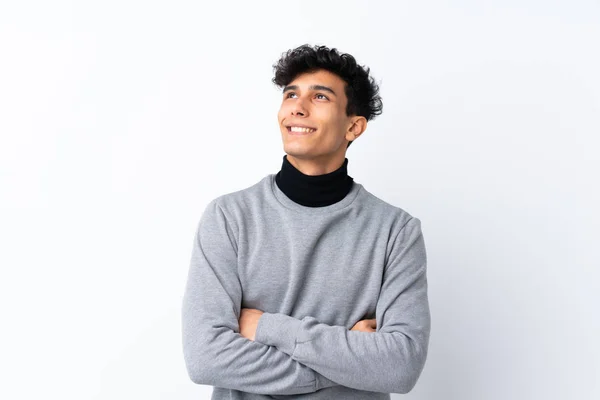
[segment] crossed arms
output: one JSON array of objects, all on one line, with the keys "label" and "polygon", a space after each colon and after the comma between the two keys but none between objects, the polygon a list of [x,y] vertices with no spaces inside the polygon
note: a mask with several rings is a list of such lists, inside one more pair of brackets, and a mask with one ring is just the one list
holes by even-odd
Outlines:
[{"label": "crossed arms", "polygon": [[262,313],[256,327],[254,341],[240,334],[242,289],[237,273],[237,245],[223,208],[213,199],[204,211],[196,232],[182,309],[182,330],[183,352],[189,377],[193,382],[252,393],[279,395],[310,393],[325,388],[339,385],[360,390],[391,393],[408,393],[415,385],[424,366],[427,355],[430,330],[430,315],[427,295],[426,258],[425,247],[419,219],[412,217],[403,225],[391,242],[379,298],[376,308],[377,332],[350,330],[343,326],[325,324],[310,316],[299,319],[279,313]]}]

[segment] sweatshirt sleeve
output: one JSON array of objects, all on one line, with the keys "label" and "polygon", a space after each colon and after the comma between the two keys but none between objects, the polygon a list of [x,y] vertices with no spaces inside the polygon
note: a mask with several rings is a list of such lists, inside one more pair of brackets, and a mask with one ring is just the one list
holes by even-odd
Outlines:
[{"label": "sweatshirt sleeve", "polygon": [[276,347],[296,360],[328,378],[344,386],[369,391],[406,394],[414,387],[424,367],[427,355],[430,331],[430,314],[427,290],[426,251],[419,218],[411,217],[394,239],[385,266],[381,290],[376,307],[377,332],[352,331],[342,326],[332,326],[322,323],[310,316],[299,319],[280,313],[265,313],[260,317],[255,337],[255,341]]},{"label": "sweatshirt sleeve", "polygon": [[323,388],[339,385],[300,363],[276,348],[247,339],[239,333],[239,319],[242,297],[242,291],[237,272],[237,246],[235,237],[227,222],[224,212],[214,199],[208,204],[200,220],[195,237],[182,306],[182,341],[184,358],[189,377],[195,383],[259,394],[285,395],[311,393]]}]

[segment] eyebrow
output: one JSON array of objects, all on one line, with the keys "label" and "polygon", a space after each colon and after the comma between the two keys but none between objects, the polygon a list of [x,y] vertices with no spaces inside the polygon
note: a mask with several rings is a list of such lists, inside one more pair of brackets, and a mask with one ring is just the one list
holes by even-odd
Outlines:
[{"label": "eyebrow", "polygon": [[[307,89],[312,90],[320,90],[328,92],[332,94],[337,97],[336,93],[330,88],[326,86],[320,85],[312,85]],[[287,91],[293,90],[297,90],[300,88],[296,85],[287,85],[283,90],[283,94]]]}]

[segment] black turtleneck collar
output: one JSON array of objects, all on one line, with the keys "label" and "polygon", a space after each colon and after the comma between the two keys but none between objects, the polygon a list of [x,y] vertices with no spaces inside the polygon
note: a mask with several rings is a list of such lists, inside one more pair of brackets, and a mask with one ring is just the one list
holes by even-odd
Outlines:
[{"label": "black turtleneck collar", "polygon": [[282,167],[275,177],[279,189],[290,199],[299,204],[310,207],[319,207],[331,205],[343,199],[350,191],[353,185],[353,178],[347,175],[347,170],[348,160],[346,157],[342,166],[334,171],[326,174],[310,176],[304,174],[291,164],[284,154]]}]

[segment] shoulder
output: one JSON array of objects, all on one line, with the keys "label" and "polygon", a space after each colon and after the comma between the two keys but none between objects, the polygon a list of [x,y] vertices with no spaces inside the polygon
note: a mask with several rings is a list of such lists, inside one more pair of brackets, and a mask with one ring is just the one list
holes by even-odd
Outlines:
[{"label": "shoulder", "polygon": [[252,209],[255,205],[260,204],[264,201],[269,186],[271,175],[267,175],[254,184],[238,190],[222,194],[210,200],[206,207],[204,212],[217,212],[221,213],[229,220],[234,221],[245,216],[248,210]]},{"label": "shoulder", "polygon": [[373,217],[375,218],[392,222],[392,232],[399,232],[406,225],[410,222],[413,224],[420,223],[419,219],[417,218],[404,208],[383,199],[364,188],[363,185],[363,197],[365,204],[373,213]]},{"label": "shoulder", "polygon": [[255,202],[261,198],[264,194],[266,189],[267,191],[271,175],[267,175],[254,184],[238,190],[220,195],[211,201],[225,209],[229,209],[250,202]]}]

